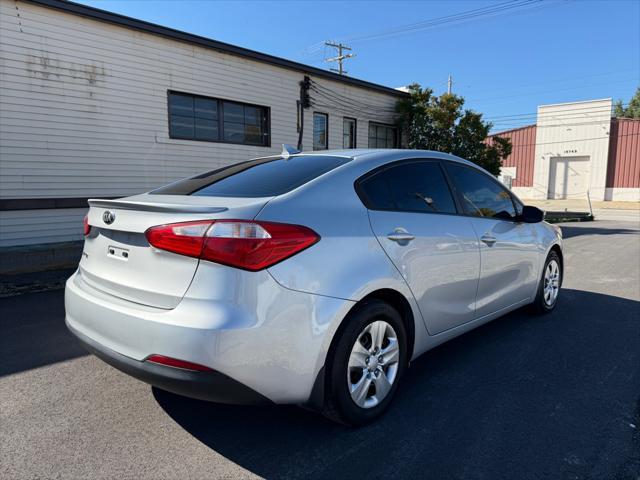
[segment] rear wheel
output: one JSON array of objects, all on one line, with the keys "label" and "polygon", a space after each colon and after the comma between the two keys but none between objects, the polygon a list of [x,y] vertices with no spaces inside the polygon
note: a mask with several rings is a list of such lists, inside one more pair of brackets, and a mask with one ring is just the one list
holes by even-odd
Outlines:
[{"label": "rear wheel", "polygon": [[407,344],[405,328],[399,313],[391,306],[379,300],[371,300],[357,307],[345,320],[345,326],[331,351],[327,366],[327,392],[323,414],[333,420],[350,425],[365,425],[383,413],[391,402],[407,363]]},{"label": "rear wheel", "polygon": [[559,295],[563,272],[560,259],[558,255],[555,251],[551,251],[547,257],[538,289],[537,295],[534,304],[535,309],[540,313],[547,313],[552,311],[556,306]]}]

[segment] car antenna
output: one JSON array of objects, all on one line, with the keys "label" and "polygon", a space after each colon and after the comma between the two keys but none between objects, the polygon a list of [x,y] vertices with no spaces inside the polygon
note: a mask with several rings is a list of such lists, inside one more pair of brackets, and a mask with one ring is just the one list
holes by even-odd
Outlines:
[{"label": "car antenna", "polygon": [[283,149],[281,154],[283,158],[283,159],[287,160],[291,155],[293,155],[301,153],[301,152],[291,145],[287,144],[282,144]]}]

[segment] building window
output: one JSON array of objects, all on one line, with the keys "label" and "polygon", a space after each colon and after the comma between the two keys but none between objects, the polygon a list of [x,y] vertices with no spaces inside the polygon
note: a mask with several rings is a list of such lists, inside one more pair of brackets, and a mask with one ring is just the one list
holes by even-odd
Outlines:
[{"label": "building window", "polygon": [[369,133],[368,144],[369,148],[397,148],[398,142],[398,137],[397,128],[393,126],[369,122]]},{"label": "building window", "polygon": [[344,117],[343,120],[343,148],[348,149],[352,149],[356,148],[356,119],[352,118]]},{"label": "building window", "polygon": [[328,149],[328,115],[324,113],[314,112],[313,117],[313,150],[324,150]]},{"label": "building window", "polygon": [[269,108],[206,97],[174,92],[169,92],[168,98],[169,112],[169,138],[231,143],[262,146],[269,146],[270,142],[268,127],[269,123]]}]

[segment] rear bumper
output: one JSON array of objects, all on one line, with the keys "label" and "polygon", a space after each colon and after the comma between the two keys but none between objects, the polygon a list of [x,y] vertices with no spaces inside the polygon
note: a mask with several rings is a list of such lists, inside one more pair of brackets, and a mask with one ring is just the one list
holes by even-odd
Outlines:
[{"label": "rear bumper", "polygon": [[[66,323],[70,330],[94,353],[108,363],[132,376],[166,390],[192,397],[228,403],[256,403],[255,394],[278,404],[300,404],[309,402],[317,376],[324,363],[333,333],[354,302],[294,291],[280,286],[266,271],[252,273],[235,270],[231,273],[237,277],[221,283],[217,269],[228,268],[212,264],[200,265],[187,293],[177,307],[169,310],[143,306],[105,293],[84,282],[80,271],[67,280],[65,295]],[[156,354],[210,367],[216,374],[186,371],[144,362],[147,357]]]},{"label": "rear bumper", "polygon": [[70,331],[88,351],[115,368],[137,379],[167,391],[193,398],[222,403],[248,405],[263,405],[274,404],[270,400],[257,392],[219,372],[197,372],[164,366],[142,361],[138,361],[116,352],[102,345],[76,330],[66,322]]}]

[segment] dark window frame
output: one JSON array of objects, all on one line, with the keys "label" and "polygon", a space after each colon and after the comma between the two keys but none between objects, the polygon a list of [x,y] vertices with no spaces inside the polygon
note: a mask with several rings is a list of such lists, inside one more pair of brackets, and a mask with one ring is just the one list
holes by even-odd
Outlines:
[{"label": "dark window frame", "polygon": [[[518,209],[518,205],[524,206],[524,203],[512,192],[496,178],[491,175],[486,173],[478,168],[459,162],[443,159],[442,162],[443,169],[457,202],[460,206],[461,215],[467,217],[480,219],[506,221],[514,223],[522,223],[522,215],[517,213],[522,211],[522,208]],[[511,201],[516,217],[511,219],[479,216],[466,212],[461,194],[458,189],[455,183],[451,177],[447,169],[446,164],[449,164],[462,167],[473,171],[485,177],[502,189],[506,191]]]},{"label": "dark window frame", "polygon": [[[173,90],[167,90],[167,122],[169,137],[171,139],[212,143],[218,143],[240,145],[271,148],[271,108],[267,106],[216,97],[212,97],[203,95]],[[197,138],[176,136],[171,134],[171,120],[170,97],[171,94],[187,96],[194,98],[200,98],[217,102],[218,121],[218,140],[213,140],[201,139]],[[265,142],[261,143],[253,143],[229,141],[224,139],[224,102],[233,103],[245,106],[261,109],[264,111],[264,131],[262,136]]]},{"label": "dark window frame", "polygon": [[[318,111],[314,111],[312,117],[313,121],[312,136],[312,151],[321,151],[329,149],[329,114],[324,112]],[[315,116],[317,115],[324,116],[326,121],[325,126],[326,129],[325,134],[325,148],[316,148],[315,141]]]},{"label": "dark window frame", "polygon": [[[357,119],[353,117],[345,117],[347,116],[343,117],[343,148],[350,149],[356,149],[357,147]],[[345,121],[352,121],[353,123],[353,146],[351,147],[344,147],[344,138],[345,134],[344,131]]]},{"label": "dark window frame", "polygon": [[[367,144],[368,148],[379,148],[392,149],[399,148],[399,129],[396,125],[379,122],[373,121],[369,121],[368,126],[368,142]],[[372,136],[371,138],[370,132],[371,130],[371,126],[381,126],[393,129],[394,131],[394,146],[390,147],[376,147],[378,146],[373,147],[370,145]],[[379,137],[375,137],[376,139]]]},{"label": "dark window frame", "polygon": [[[426,158],[418,158],[404,159],[396,161],[377,167],[358,178],[354,183],[354,187],[359,198],[367,209],[375,211],[385,211],[401,213],[414,213],[432,215],[448,215],[461,216],[464,211],[455,192],[452,187],[451,182],[440,159],[424,157]],[[456,212],[443,212],[419,210],[388,208],[374,208],[369,198],[368,198],[361,185],[369,179],[388,170],[396,167],[414,163],[435,163],[441,171],[444,180],[453,202]]]}]

